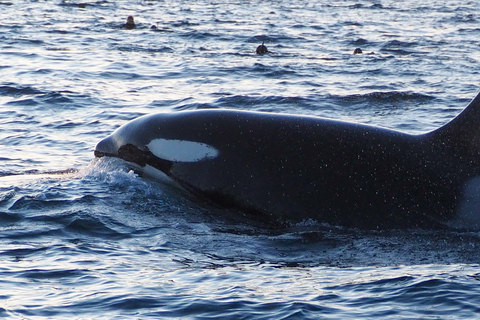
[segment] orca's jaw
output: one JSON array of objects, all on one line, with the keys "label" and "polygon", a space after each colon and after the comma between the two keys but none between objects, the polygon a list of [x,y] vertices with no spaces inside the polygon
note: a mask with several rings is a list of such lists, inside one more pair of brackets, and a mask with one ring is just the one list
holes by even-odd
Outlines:
[{"label": "orca's jaw", "polygon": [[147,150],[143,150],[134,145],[129,143],[119,146],[112,137],[108,137],[100,142],[96,145],[94,152],[95,157],[99,158],[104,157],[114,157],[122,159],[128,162],[131,162],[143,167],[147,164],[147,162],[151,157],[151,152],[148,151],[148,148],[144,148]]},{"label": "orca's jaw", "polygon": [[126,144],[121,146],[117,149],[108,139],[104,139],[95,147],[94,154],[96,158],[107,157],[116,157],[139,166],[139,169],[143,170],[148,165],[166,174],[169,172],[174,162],[155,156],[147,147],[143,150],[132,144]]},{"label": "orca's jaw", "polygon": [[136,146],[132,144],[125,144],[127,145],[123,145],[118,149],[117,156],[117,157],[129,162],[132,162],[142,167],[146,167],[145,166],[149,161],[151,157],[151,153],[148,151],[144,151],[140,149]]},{"label": "orca's jaw", "polygon": [[114,157],[122,159],[128,162],[132,162],[140,166],[140,167],[144,167],[151,158],[151,154],[148,150],[144,151],[132,144],[128,144],[120,146],[116,151],[103,148],[102,141],[97,145],[94,151],[94,155],[98,158],[105,157]]},{"label": "orca's jaw", "polygon": [[94,155],[96,158],[107,157],[117,157],[119,156],[115,153],[111,153],[100,151],[96,149],[94,151]]}]

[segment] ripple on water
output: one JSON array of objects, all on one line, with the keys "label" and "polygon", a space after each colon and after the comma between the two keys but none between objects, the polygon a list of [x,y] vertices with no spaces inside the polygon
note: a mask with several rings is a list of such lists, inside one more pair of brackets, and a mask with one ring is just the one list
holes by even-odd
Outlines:
[{"label": "ripple on water", "polygon": [[0,86],[0,94],[4,96],[21,97],[19,96],[29,95],[33,95],[42,94],[43,92],[39,90],[32,86],[27,86],[14,83],[8,83]]}]

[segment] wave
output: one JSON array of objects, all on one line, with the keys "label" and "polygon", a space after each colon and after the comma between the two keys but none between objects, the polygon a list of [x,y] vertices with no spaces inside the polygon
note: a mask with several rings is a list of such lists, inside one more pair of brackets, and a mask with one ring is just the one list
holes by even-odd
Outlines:
[{"label": "wave", "polygon": [[154,48],[148,47],[144,47],[136,45],[128,46],[123,45],[113,46],[114,49],[119,51],[122,52],[135,52],[156,53],[172,53],[176,51],[171,47],[167,46],[152,47]]},{"label": "wave", "polygon": [[212,102],[208,103],[198,103],[182,104],[172,109],[179,111],[182,110],[209,109],[236,109],[260,111],[279,112],[285,112],[287,108],[292,111],[301,108],[307,109],[311,108],[315,109],[315,100],[309,98],[299,97],[277,96],[261,96],[239,95],[231,95],[224,93],[219,98]]},{"label": "wave", "polygon": [[84,9],[88,7],[104,7],[110,5],[112,5],[109,1],[103,0],[84,2],[78,3],[74,3],[68,0],[62,0],[61,2],[57,3],[58,6],[63,7],[71,7]]},{"label": "wave", "polygon": [[429,95],[407,91],[406,92],[398,91],[379,91],[377,92],[371,92],[362,94],[342,95],[330,95],[329,97],[335,100],[343,102],[347,102],[353,104],[362,104],[366,103],[379,104],[384,104],[409,102],[422,103],[427,102],[436,99],[435,97]]},{"label": "wave", "polygon": [[99,102],[97,100],[88,95],[82,94],[67,90],[55,91],[42,91],[29,86],[13,85],[2,88],[7,96],[13,97],[13,99],[4,103],[5,105],[16,106],[34,107],[37,106],[42,110],[60,107],[64,110],[83,108],[84,104],[91,105]]},{"label": "wave", "polygon": [[7,83],[0,86],[0,95],[5,96],[20,97],[26,95],[30,95],[43,94],[44,92],[39,90],[32,86],[28,86],[12,83]]},{"label": "wave", "polygon": [[348,107],[350,111],[360,107],[393,105],[397,107],[423,104],[436,99],[435,97],[425,94],[406,91],[376,91],[362,94],[340,95],[333,95],[319,96],[313,95],[304,97],[296,96],[254,95],[232,95],[228,93],[218,94],[221,96],[214,101],[207,103],[198,103],[182,104],[174,108],[174,110],[188,110],[217,108],[250,110],[276,112],[282,112],[303,113],[307,111],[334,110],[339,108]]}]

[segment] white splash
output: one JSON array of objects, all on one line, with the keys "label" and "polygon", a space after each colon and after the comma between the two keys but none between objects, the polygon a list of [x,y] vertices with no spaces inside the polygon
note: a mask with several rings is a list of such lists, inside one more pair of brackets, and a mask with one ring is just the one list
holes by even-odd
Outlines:
[{"label": "white splash", "polygon": [[218,156],[219,153],[217,149],[207,144],[199,142],[181,140],[167,139],[153,139],[147,146],[150,151],[156,156],[162,159],[178,162],[195,162],[206,159],[212,159]]}]

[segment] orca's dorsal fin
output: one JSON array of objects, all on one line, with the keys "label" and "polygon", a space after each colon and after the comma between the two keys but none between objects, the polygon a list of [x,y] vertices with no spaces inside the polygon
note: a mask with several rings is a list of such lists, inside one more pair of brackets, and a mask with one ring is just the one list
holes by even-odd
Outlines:
[{"label": "orca's dorsal fin", "polygon": [[453,150],[454,152],[459,153],[458,156],[478,156],[480,152],[480,92],[477,95],[459,115],[443,126],[425,135],[432,140],[433,143],[442,148]]}]

